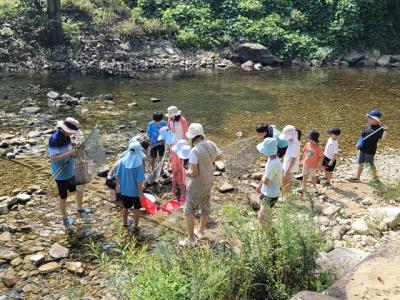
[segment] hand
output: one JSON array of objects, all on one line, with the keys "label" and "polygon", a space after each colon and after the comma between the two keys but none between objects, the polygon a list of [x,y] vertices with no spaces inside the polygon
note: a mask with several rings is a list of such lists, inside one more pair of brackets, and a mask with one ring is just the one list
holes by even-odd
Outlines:
[{"label": "hand", "polygon": [[325,170],[323,169],[325,168],[321,165],[317,168],[321,171]]},{"label": "hand", "polygon": [[328,164],[328,166],[332,166],[333,165],[333,161],[331,159]]},{"label": "hand", "polygon": [[259,194],[261,194],[261,185],[258,185],[256,189],[256,193]]},{"label": "hand", "polygon": [[78,154],[79,150],[77,149],[78,148],[74,149],[68,152],[69,155],[68,156],[76,157]]},{"label": "hand", "polygon": [[285,183],[290,182],[291,178],[291,174],[288,172],[284,174],[284,181]]},{"label": "hand", "polygon": [[388,126],[384,124],[380,127],[384,128],[382,129],[386,131],[388,130]]}]

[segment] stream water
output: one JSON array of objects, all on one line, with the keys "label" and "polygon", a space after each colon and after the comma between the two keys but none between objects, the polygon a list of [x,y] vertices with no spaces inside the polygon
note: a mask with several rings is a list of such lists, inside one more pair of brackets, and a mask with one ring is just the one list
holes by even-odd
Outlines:
[{"label": "stream water", "polygon": [[[209,71],[168,73],[152,73],[142,74],[142,80],[128,80],[49,72],[19,73],[12,77],[4,76],[0,82],[0,109],[7,113],[18,112],[20,108],[18,102],[28,95],[32,98],[34,103],[42,107],[44,111],[53,117],[52,121],[70,115],[77,117],[86,128],[96,125],[105,132],[113,131],[116,126],[125,125],[134,120],[144,129],[153,112],[160,110],[165,112],[168,106],[176,104],[190,122],[200,122],[204,124],[206,133],[218,142],[224,144],[234,140],[236,132],[241,131],[247,136],[254,134],[255,125],[262,121],[277,125],[280,129],[286,124],[293,124],[305,133],[312,129],[320,131],[322,143],[326,141],[326,129],[332,126],[342,127],[341,146],[343,153],[352,153],[360,131],[365,122],[365,113],[378,106],[383,112],[383,123],[389,125],[391,138],[384,145],[399,149],[400,79],[400,71],[383,69],[318,68],[309,70],[293,69],[274,70],[269,72],[221,71]],[[107,105],[102,102],[81,107],[60,109],[49,107],[46,95],[49,88],[62,93],[82,92],[84,96],[93,96],[103,94],[113,94],[115,105]],[[28,84],[40,85],[44,89],[41,93],[31,94],[24,89]],[[19,123],[15,123],[15,129],[4,123],[0,125],[1,132],[17,129]],[[150,102],[151,97],[159,98],[162,102],[154,103]],[[136,101],[139,107],[129,108],[128,104]],[[66,91],[66,86],[71,86],[73,91]],[[8,99],[3,100],[6,94]]]}]

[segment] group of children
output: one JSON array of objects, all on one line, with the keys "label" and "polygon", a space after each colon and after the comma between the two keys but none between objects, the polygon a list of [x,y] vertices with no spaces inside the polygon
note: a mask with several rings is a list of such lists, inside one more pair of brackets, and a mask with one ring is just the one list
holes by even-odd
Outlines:
[{"label": "group of children", "polygon": [[[204,237],[204,232],[211,210],[211,192],[214,181],[213,173],[215,161],[224,159],[224,155],[212,141],[206,140],[202,125],[197,123],[188,124],[176,106],[170,106],[166,115],[169,120],[164,121],[164,114],[160,112],[154,113],[153,120],[148,123],[146,136],[138,136],[131,139],[127,150],[123,153],[110,172],[107,181],[108,186],[116,191],[117,197],[123,204],[123,225],[129,227],[133,222],[133,231],[138,230],[140,216],[141,200],[144,196],[145,167],[144,162],[148,153],[151,159],[150,164],[153,173],[157,171],[156,162],[162,167],[166,151],[166,145],[170,147],[170,159],[172,170],[172,193],[176,194],[179,186],[180,201],[185,203],[185,213],[188,232],[188,237],[180,242],[181,245],[189,245]],[[282,193],[284,195],[291,192],[291,184],[295,174],[299,172],[302,164],[302,185],[298,192],[305,193],[307,186],[307,182],[310,177],[314,188],[317,189],[317,171],[324,171],[326,187],[331,184],[332,173],[335,169],[339,148],[338,138],[341,132],[339,128],[334,127],[327,130],[329,138],[323,151],[319,143],[319,133],[311,130],[307,135],[308,140],[304,146],[302,159],[300,161],[300,149],[301,131],[290,125],[285,126],[281,133],[275,126],[263,123],[256,126],[256,131],[262,142],[257,145],[257,150],[267,158],[264,174],[256,190],[260,197],[262,203],[259,217],[261,221],[265,220],[265,208],[274,206]],[[66,213],[65,204],[67,193],[77,190],[74,178],[74,166],[72,158],[77,154],[77,150],[72,149],[70,138],[71,135],[80,133],[78,120],[67,118],[64,122],[60,121],[55,132],[51,137],[49,143],[53,175],[57,173],[56,180],[60,197],[60,207],[66,226],[73,224]],[[375,176],[374,157],[378,141],[386,136],[387,126],[380,125],[381,112],[376,109],[367,114],[367,124],[363,129],[358,145],[359,155],[359,165],[356,176],[352,181],[359,181],[364,164],[369,163]],[[82,208],[83,191],[77,193],[78,213],[90,213],[90,210]],[[200,223],[198,229],[194,230],[194,215],[200,209]],[[134,222],[128,220],[129,210],[134,207]],[[56,172],[66,162],[68,166],[60,173]]]}]

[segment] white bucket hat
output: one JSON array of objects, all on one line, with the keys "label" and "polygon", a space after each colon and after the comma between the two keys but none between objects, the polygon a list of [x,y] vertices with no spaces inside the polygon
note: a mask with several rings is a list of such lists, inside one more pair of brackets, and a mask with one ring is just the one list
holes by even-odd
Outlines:
[{"label": "white bucket hat", "polygon": [[80,122],[75,119],[71,117],[67,117],[64,121],[58,121],[56,126],[67,132],[71,134],[80,135],[83,133],[79,130]]},{"label": "white bucket hat", "polygon": [[178,141],[175,145],[171,147],[171,149],[174,153],[178,154],[178,153],[182,148],[183,146],[188,145],[189,145],[188,141],[184,139],[182,139]]},{"label": "white bucket hat", "polygon": [[191,123],[186,134],[187,138],[192,139],[197,136],[199,136],[199,135],[204,137],[204,131],[202,125],[198,123]]},{"label": "white bucket hat", "polygon": [[181,115],[181,111],[175,106],[170,106],[169,108],[168,106],[166,117],[178,116]]},{"label": "white bucket hat", "polygon": [[287,140],[294,139],[298,139],[298,134],[294,126],[292,125],[286,125],[283,129],[281,134],[279,136],[280,139]]},{"label": "white bucket hat", "polygon": [[184,160],[189,159],[190,154],[191,150],[191,146],[189,145],[185,145],[180,149],[181,150],[177,152],[177,154],[179,158]]}]

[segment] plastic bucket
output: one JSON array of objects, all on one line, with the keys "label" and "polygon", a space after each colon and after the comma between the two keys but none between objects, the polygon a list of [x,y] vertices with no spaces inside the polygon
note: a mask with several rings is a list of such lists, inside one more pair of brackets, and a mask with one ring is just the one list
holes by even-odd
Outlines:
[{"label": "plastic bucket", "polygon": [[162,212],[163,211],[168,213],[176,210],[180,208],[181,208],[181,203],[179,201],[172,199],[161,205]]},{"label": "plastic bucket", "polygon": [[156,198],[155,196],[149,193],[144,193],[144,197],[141,200],[141,205],[149,214],[153,214],[151,215],[157,214],[157,207],[155,203],[157,199]]}]

